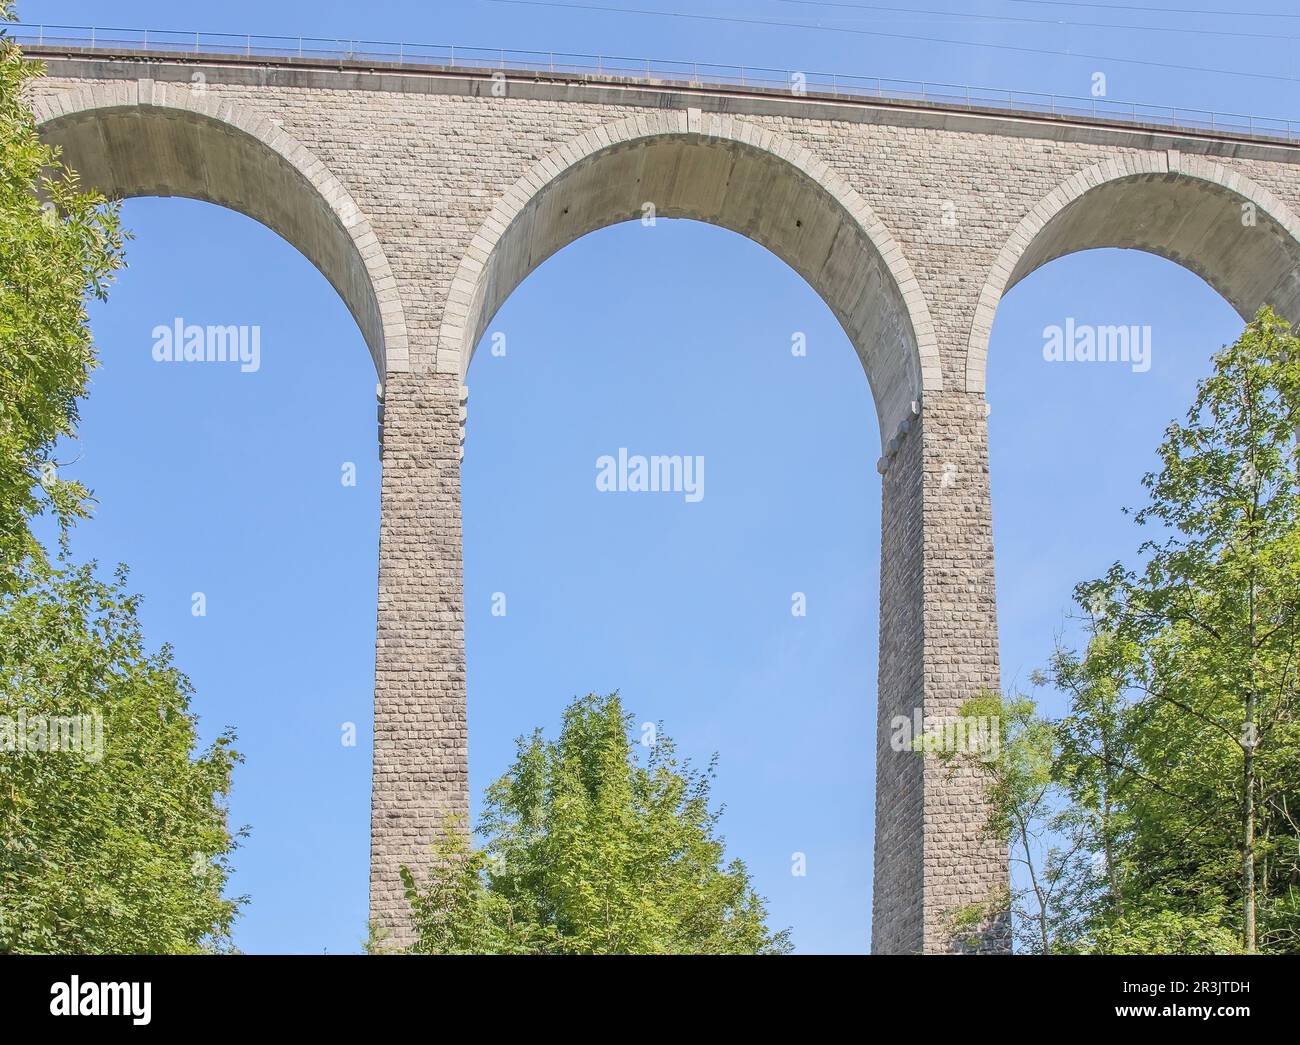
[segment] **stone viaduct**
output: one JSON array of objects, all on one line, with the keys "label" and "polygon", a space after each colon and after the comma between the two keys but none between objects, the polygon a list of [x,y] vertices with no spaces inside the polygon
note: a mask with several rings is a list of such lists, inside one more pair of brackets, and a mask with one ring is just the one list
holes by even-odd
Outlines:
[{"label": "stone viaduct", "polygon": [[[999,683],[984,372],[993,317],[1003,293],[1048,260],[1096,246],[1142,249],[1196,271],[1246,317],[1264,303],[1300,320],[1300,148],[1280,140],[1124,122],[681,83],[372,63],[29,47],[49,68],[30,98],[43,134],[91,184],[112,196],[187,196],[237,209],[283,235],[328,277],[358,321],[382,382],[382,475],[371,845],[370,915],[403,935],[400,863],[422,866],[443,816],[468,809],[459,454],[463,428],[462,385],[474,346],[509,293],[545,258],[589,231],[641,216],[646,201],[662,216],[706,221],[744,234],[776,253],[817,290],[850,335],[872,389],[882,443],[878,478],[865,461],[861,480],[883,482],[873,951],[950,951],[947,917],[1007,881],[1007,854],[982,837],[983,797],[974,779],[889,747],[891,717],[952,715],[970,695]],[[991,926],[984,949],[1006,949],[1004,926]]]}]

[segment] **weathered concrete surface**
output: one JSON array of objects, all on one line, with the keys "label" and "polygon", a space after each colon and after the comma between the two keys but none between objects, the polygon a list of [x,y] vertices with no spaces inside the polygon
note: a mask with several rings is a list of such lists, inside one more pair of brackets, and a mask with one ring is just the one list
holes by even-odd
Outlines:
[{"label": "weathered concrete surface", "polygon": [[[179,194],[234,207],[282,233],[324,272],[356,316],[386,386],[377,643],[371,905],[374,920],[405,932],[397,865],[421,865],[443,816],[468,809],[458,450],[460,385],[476,341],[511,290],[546,257],[586,232],[647,213],[708,221],[750,236],[782,257],[825,298],[855,345],[873,390],[882,439],[883,500],[873,948],[879,952],[952,950],[947,918],[1006,882],[1006,855],[980,835],[985,807],[977,783],[889,745],[893,715],[946,715],[999,679],[984,389],[989,330],[1001,294],[1041,264],[1071,251],[1103,246],[1134,247],[1167,256],[1201,274],[1246,316],[1264,302],[1300,319],[1300,150],[1262,140],[895,103],[851,103],[735,90],[582,82],[526,74],[506,81],[436,70],[388,70],[223,58],[64,56],[47,53],[51,73],[31,97],[45,133],[93,183],[116,195]],[[992,925],[983,949],[1006,949],[1005,926]]]}]

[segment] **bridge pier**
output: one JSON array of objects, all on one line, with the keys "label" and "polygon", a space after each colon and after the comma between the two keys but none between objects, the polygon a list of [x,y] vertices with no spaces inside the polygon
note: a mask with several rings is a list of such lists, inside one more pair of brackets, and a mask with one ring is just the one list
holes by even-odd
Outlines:
[{"label": "bridge pier", "polygon": [[[892,455],[883,460],[876,808],[872,948],[875,953],[945,952],[956,949],[948,925],[959,908],[988,900],[1009,880],[1005,848],[984,836],[987,813],[980,780],[973,768],[951,768],[909,750],[896,750],[897,718],[956,716],[965,700],[1000,685],[985,406],[983,396],[960,392],[927,393],[922,410]],[[1007,951],[1006,925],[989,925],[979,950]]]},{"label": "bridge pier", "polygon": [[380,544],[373,747],[370,894],[370,921],[384,930],[389,946],[410,941],[409,910],[399,875],[402,864],[422,876],[431,858],[431,846],[449,816],[467,817],[469,805],[461,535],[459,436],[460,381],[452,374],[389,373],[384,394]]}]

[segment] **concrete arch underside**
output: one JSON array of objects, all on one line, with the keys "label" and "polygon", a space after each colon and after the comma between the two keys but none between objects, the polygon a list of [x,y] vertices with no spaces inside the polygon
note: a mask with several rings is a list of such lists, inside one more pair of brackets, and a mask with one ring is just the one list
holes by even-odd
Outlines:
[{"label": "concrete arch underside", "polygon": [[854,344],[873,392],[884,444],[910,419],[924,392],[943,389],[939,353],[926,302],[901,248],[863,198],[825,163],[791,141],[729,117],[680,111],[630,119],[590,131],[543,159],[505,194],[473,239],[453,278],[439,336],[438,371],[465,374],[475,345],[505,298],[545,259],[586,233],[620,222],[642,219],[652,206],[655,217],[694,219],[727,228],[760,243],[790,265],[827,303]]},{"label": "concrete arch underside", "polygon": [[1202,157],[1156,154],[1133,154],[1100,163],[1067,179],[1023,218],[1000,253],[985,282],[974,317],[966,355],[966,391],[984,394],[989,340],[998,303],[1007,291],[1044,264],[1073,252],[1106,247],[1137,249],[1166,258],[1194,271],[1219,292],[1247,320],[1266,304],[1292,322],[1300,321],[1300,220],[1286,204],[1244,175]]},{"label": "concrete arch underside", "polygon": [[308,150],[265,117],[195,89],[143,80],[86,87],[57,96],[40,96],[33,106],[43,140],[61,148],[64,160],[81,175],[83,183],[114,199],[147,196],[179,196],[217,204],[243,213],[278,233],[310,260],[339,293],[362,331],[380,377],[408,369],[407,334],[396,283],[376,234],[343,185]]}]

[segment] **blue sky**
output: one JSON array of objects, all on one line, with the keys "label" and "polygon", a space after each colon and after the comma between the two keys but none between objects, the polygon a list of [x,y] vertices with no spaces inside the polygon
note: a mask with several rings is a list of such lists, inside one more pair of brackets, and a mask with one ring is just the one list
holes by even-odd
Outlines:
[{"label": "blue sky", "polygon": [[[639,721],[656,720],[699,762],[717,751],[725,834],[801,952],[868,950],[880,499],[876,423],[867,383],[847,338],[816,293],[772,255],[739,235],[691,222],[621,225],[587,236],[547,261],[510,297],[490,328],[508,335],[505,357],[479,352],[470,370],[469,435],[463,477],[471,780],[474,797],[510,763],[514,737],[540,724],[551,731],[574,694],[619,689]],[[235,861],[234,891],[252,896],[235,936],[245,951],[355,952],[365,927],[379,480],[373,367],[354,323],[326,280],[288,244],[244,216],[190,200],[128,200],[129,267],[91,321],[104,360],[84,409],[76,463],[64,470],[94,488],[99,508],[73,541],[78,557],[129,562],[151,642],[170,642],[194,684],[205,737],[234,725],[246,758],[235,774],[231,821],[252,828]],[[893,7],[1258,34],[1269,38],[1103,30],[770,0],[709,4],[653,0],[609,0],[603,5],[711,15],[695,19],[495,3],[355,3],[230,1],[197,17],[159,0],[118,0],[110,17],[116,26],[380,39],[655,57],[923,79],[1085,96],[1093,71],[1105,71],[1111,97],[1300,119],[1300,90],[1288,76],[1300,21],[1282,0],[1251,0],[1249,13],[1212,17],[1041,3],[893,2]],[[1071,638],[1070,589],[1140,543],[1121,506],[1141,503],[1140,481],[1167,422],[1184,410],[1213,350],[1236,336],[1241,322],[1215,291],[1175,264],[1134,252],[1093,251],[1052,262],[1006,296],[993,333],[988,384],[1003,683],[1025,682],[1059,637]],[[263,363],[257,374],[154,364],[151,330],[179,315],[191,322],[260,324]],[[706,457],[705,499],[599,497],[592,482],[595,457],[620,448]],[[1042,329],[1066,321],[1151,325],[1152,369],[1045,364]],[[98,2],[21,2],[24,21],[90,26],[107,18]],[[752,24],[772,20],[980,43],[974,46]],[[1254,71],[1256,78],[1189,71],[1174,65]],[[790,616],[791,592],[807,592],[808,617]],[[806,333],[808,357],[791,357],[792,332]],[[507,594],[508,615],[491,615],[493,592]],[[345,722],[357,723],[357,747],[339,742]],[[806,853],[807,877],[791,875],[793,853]],[[193,592],[207,596],[207,616],[191,615]],[[350,461],[357,485],[339,481]]]}]

